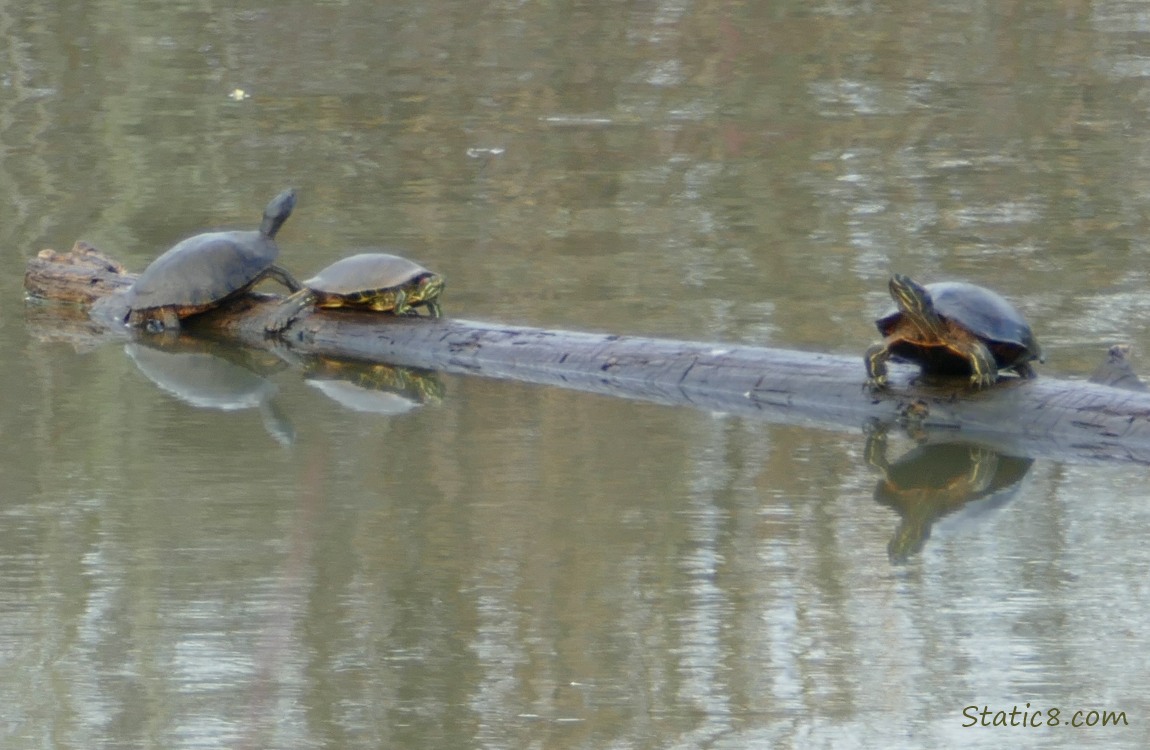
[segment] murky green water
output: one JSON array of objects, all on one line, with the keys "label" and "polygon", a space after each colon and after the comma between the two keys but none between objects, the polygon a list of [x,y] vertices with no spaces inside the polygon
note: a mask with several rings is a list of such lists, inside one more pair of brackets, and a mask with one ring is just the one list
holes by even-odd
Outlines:
[{"label": "murky green water", "polygon": [[[255,227],[264,203],[286,184],[300,188],[299,208],[280,234],[283,262],[304,277],[358,247],[393,244],[448,277],[446,314],[481,320],[859,353],[870,343],[892,269],[927,280],[958,276],[1006,291],[1030,317],[1049,354],[1042,373],[1085,377],[1115,340],[1150,353],[1150,4],[1130,1],[1011,4],[800,2],[317,3],[91,2],[60,8],[0,1],[0,617],[0,745],[7,747],[403,747],[408,748],[1145,747],[1150,685],[1146,469],[1031,461],[964,447],[931,457],[902,435],[870,446],[861,431],[830,432],[461,376],[300,370],[255,352],[154,352],[141,344],[94,343],[21,297],[23,264],[36,251],[85,238],[138,270],[169,244],[207,227]],[[1128,727],[966,728],[965,707],[1026,710],[1125,710]],[[407,378],[388,396],[370,386]]]}]

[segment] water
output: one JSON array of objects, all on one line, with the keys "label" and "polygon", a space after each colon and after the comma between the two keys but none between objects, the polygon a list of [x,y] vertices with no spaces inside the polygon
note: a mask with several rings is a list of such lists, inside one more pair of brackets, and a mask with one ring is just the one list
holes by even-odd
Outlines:
[{"label": "water", "polygon": [[[92,0],[60,9],[0,1],[0,473],[0,693],[3,747],[244,747],[611,748],[1145,746],[1149,691],[1145,468],[1057,463],[959,450],[944,462],[929,498],[908,492],[926,468],[883,486],[919,449],[906,435],[891,434],[881,462],[861,431],[830,432],[464,376],[293,366],[260,353],[191,348],[173,353],[92,339],[58,313],[23,301],[20,278],[28,256],[84,238],[138,270],[175,241],[209,227],[255,228],[264,203],[287,184],[300,188],[300,206],[281,232],[282,261],[302,278],[358,247],[393,244],[448,278],[445,313],[474,320],[860,353],[872,342],[891,270],[925,280],[963,278],[1002,290],[1029,316],[1049,356],[1041,374],[1085,378],[1118,340],[1148,352],[1147,46],[1150,6],[1136,1],[1013,5],[803,2],[499,3],[115,3]],[[1128,727],[965,728],[967,706],[1000,710],[1125,710]]]}]

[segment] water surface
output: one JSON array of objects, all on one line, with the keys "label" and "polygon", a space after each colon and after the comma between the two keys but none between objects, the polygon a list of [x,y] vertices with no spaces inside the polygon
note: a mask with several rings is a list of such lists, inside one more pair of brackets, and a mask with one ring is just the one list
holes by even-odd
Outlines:
[{"label": "water surface", "polygon": [[[873,341],[889,272],[987,283],[1025,309],[1049,354],[1044,376],[1086,377],[1116,340],[1150,352],[1147,197],[1150,5],[1115,1],[1032,4],[775,2],[337,3],[130,3],[87,0],[63,10],[0,1],[0,406],[0,658],[5,747],[571,747],[1144,747],[1149,689],[1145,468],[956,453],[948,487],[970,497],[913,501],[868,450],[864,430],[816,430],[513,383],[417,372],[391,398],[353,389],[399,375],[302,370],[260,353],[197,351],[166,378],[149,350],[76,336],[21,298],[25,259],[84,237],[138,271],[173,242],[209,227],[255,227],[264,204],[286,184],[299,187],[300,205],[279,236],[285,264],[302,277],[359,248],[389,244],[447,276],[446,313],[475,320],[858,353]],[[964,728],[966,706],[1004,710],[1125,710],[1128,727]],[[910,436],[890,435],[884,460],[895,468],[918,448]]]}]

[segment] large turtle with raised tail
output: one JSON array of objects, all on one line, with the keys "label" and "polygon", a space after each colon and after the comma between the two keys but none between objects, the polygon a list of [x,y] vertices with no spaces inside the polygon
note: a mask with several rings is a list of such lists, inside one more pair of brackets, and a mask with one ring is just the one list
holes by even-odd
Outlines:
[{"label": "large turtle with raised tail", "polygon": [[179,329],[181,319],[212,309],[226,300],[244,293],[265,278],[274,278],[294,292],[302,287],[288,271],[275,265],[279,250],[273,238],[294,209],[296,198],[295,190],[290,188],[280,193],[267,205],[260,228],[255,231],[221,231],[198,234],[180,242],[154,260],[135,281],[126,294],[126,301],[130,308],[127,318],[128,325],[147,327],[152,330]]}]

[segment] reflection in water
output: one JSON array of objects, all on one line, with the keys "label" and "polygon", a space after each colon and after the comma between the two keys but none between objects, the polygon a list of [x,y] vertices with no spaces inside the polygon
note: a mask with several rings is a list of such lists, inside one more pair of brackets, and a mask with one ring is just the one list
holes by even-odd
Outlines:
[{"label": "reflection in water", "polygon": [[[290,180],[307,192],[308,207],[284,229],[284,256],[294,268],[319,268],[370,237],[403,243],[453,279],[452,312],[491,321],[860,353],[887,298],[880,285],[893,268],[932,278],[963,278],[1010,292],[1052,346],[1052,371],[1071,372],[1065,354],[1076,345],[1126,336],[1147,346],[1150,146],[1146,4],[1125,0],[1059,3],[656,2],[130,3],[90,0],[83,3],[0,3],[6,69],[0,72],[0,243],[8,293],[0,295],[5,462],[0,595],[8,746],[542,748],[1003,746],[1002,733],[963,733],[959,709],[969,701],[1075,703],[1103,695],[1136,702],[1147,682],[1147,596],[1135,571],[1150,565],[1140,470],[1045,463],[1028,474],[1017,503],[963,542],[968,557],[887,576],[885,527],[859,545],[858,487],[873,490],[873,468],[847,464],[841,434],[472,378],[450,381],[463,397],[395,419],[355,419],[309,389],[291,389],[310,425],[289,451],[186,407],[156,409],[124,399],[120,347],[75,357],[31,340],[19,325],[21,256],[83,235],[139,270],[178,234],[218,222],[249,229],[252,201]],[[993,490],[1011,459],[999,455],[992,480],[965,449],[950,480],[988,493],[932,528],[1011,494]],[[895,455],[880,497],[934,519]],[[1011,733],[1015,747],[1072,747],[1081,733]]]},{"label": "reflection in water", "polygon": [[[282,445],[289,446],[295,439],[295,430],[291,423],[281,412],[273,400],[279,388],[258,372],[254,353],[215,345],[183,334],[177,339],[159,337],[139,340],[125,346],[125,352],[142,374],[166,392],[195,407],[228,411],[258,408],[268,434]],[[277,363],[276,369],[282,368],[282,363]]]},{"label": "reflection in water", "polygon": [[306,383],[346,408],[355,411],[390,416],[396,416],[417,408],[423,404],[399,393],[369,389],[351,381],[310,379]]},{"label": "reflection in water", "polygon": [[307,383],[344,407],[355,411],[390,416],[399,415],[425,405],[442,403],[445,389],[437,373],[428,370],[319,357],[301,358],[282,346],[276,351],[281,357],[302,369]]},{"label": "reflection in water", "polygon": [[1033,463],[1032,459],[1003,455],[988,447],[972,442],[956,442],[921,444],[892,463],[888,462],[886,434],[881,430],[868,434],[865,452],[867,463],[883,473],[874,490],[875,501],[893,509],[903,518],[887,546],[891,562],[904,562],[922,549],[936,520],[955,513],[974,501],[987,500],[979,508],[997,507],[1010,499]]}]

